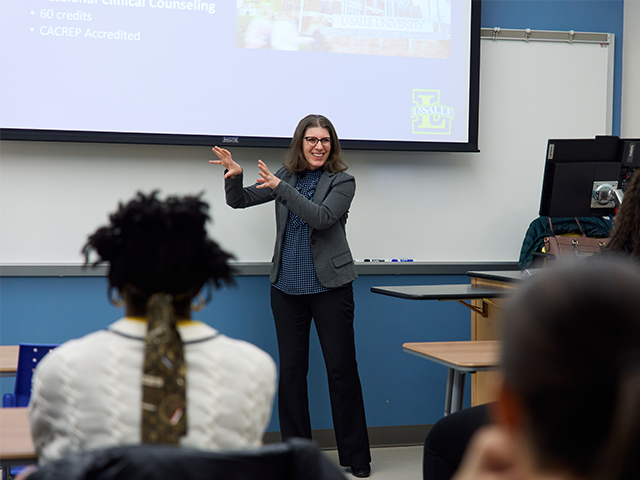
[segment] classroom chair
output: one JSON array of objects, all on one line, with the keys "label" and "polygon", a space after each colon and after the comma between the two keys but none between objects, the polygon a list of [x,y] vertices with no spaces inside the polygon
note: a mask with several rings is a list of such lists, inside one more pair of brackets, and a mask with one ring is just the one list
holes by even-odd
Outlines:
[{"label": "classroom chair", "polygon": [[[3,395],[3,408],[22,407],[27,407],[31,396],[33,372],[39,362],[49,351],[58,346],[57,344],[20,344],[19,349],[15,385],[13,394],[8,393]],[[3,478],[14,478],[22,471],[24,467],[8,467],[3,467]]]},{"label": "classroom chair", "polygon": [[21,344],[19,346],[19,351],[15,385],[13,394],[5,394],[3,397],[3,407],[24,407],[28,406],[31,394],[31,388],[33,373],[38,363],[49,351],[58,346],[53,344]]}]

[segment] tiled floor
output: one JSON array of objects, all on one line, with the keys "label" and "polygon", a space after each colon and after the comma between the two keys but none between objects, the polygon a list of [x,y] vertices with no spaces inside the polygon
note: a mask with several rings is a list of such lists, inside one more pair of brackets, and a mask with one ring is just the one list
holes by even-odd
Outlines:
[{"label": "tiled floor", "polygon": [[[371,480],[422,480],[422,470],[423,446],[410,446],[408,447],[371,448],[372,462]],[[323,452],[338,465],[338,458],[336,450],[328,450]],[[355,480],[348,469],[343,469],[345,472],[345,478]]]}]

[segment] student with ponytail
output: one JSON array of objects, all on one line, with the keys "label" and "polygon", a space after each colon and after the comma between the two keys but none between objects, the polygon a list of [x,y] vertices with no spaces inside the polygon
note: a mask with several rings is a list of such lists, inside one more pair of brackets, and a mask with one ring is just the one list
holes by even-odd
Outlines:
[{"label": "student with ponytail", "polygon": [[534,480],[636,480],[640,478],[640,332],[640,270],[636,264],[613,256],[561,265],[539,272],[515,294],[504,313],[502,365],[503,379],[498,389],[498,400],[491,407],[494,424],[479,429],[454,480],[494,480],[511,479]]},{"label": "student with ponytail", "polygon": [[[63,344],[47,355],[35,370],[29,414],[31,432],[40,465],[74,453],[118,446],[143,444],[172,444],[210,450],[231,450],[259,446],[271,413],[276,377],[275,364],[269,355],[249,343],[226,337],[208,325],[191,319],[192,305],[198,309],[210,300],[212,287],[233,283],[232,270],[227,261],[232,257],[207,236],[208,206],[199,196],[169,197],[164,201],[154,192],[148,195],[140,193],[109,216],[109,224],[100,228],[90,236],[84,248],[87,264],[94,251],[98,258],[92,265],[108,262],[109,299],[120,297],[125,310],[124,317],[102,330]],[[204,300],[198,295],[205,285],[207,293]]]}]

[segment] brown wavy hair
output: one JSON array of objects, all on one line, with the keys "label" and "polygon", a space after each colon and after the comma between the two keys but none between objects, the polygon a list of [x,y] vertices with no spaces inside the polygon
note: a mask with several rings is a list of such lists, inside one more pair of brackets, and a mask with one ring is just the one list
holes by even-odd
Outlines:
[{"label": "brown wavy hair", "polygon": [[614,220],[614,226],[613,235],[606,248],[607,251],[617,252],[629,255],[635,259],[640,260],[640,175],[636,172],[633,176],[628,188],[625,193],[624,199]]},{"label": "brown wavy hair", "polygon": [[323,167],[324,170],[335,173],[347,170],[348,165],[343,157],[338,136],[334,127],[330,120],[326,116],[315,114],[310,114],[305,117],[298,123],[292,139],[289,152],[283,163],[284,168],[291,173],[301,174],[307,170],[307,162],[304,156],[304,139],[307,129],[317,127],[328,129],[331,139],[331,148],[328,158]]}]

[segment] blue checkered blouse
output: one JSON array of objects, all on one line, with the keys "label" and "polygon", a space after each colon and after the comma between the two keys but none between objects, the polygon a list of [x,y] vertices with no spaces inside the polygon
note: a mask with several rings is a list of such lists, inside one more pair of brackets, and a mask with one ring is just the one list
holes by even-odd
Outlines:
[{"label": "blue checkered blouse", "polygon": [[[307,222],[302,219],[291,211],[289,211],[282,249],[282,261],[278,279],[273,285],[284,293],[292,295],[299,295],[321,293],[329,290],[320,283],[317,277],[310,247],[310,228]],[[303,176],[299,176],[296,183],[296,190],[308,199],[312,200],[316,190],[318,182],[323,172],[321,168],[314,170],[307,170]]]}]

